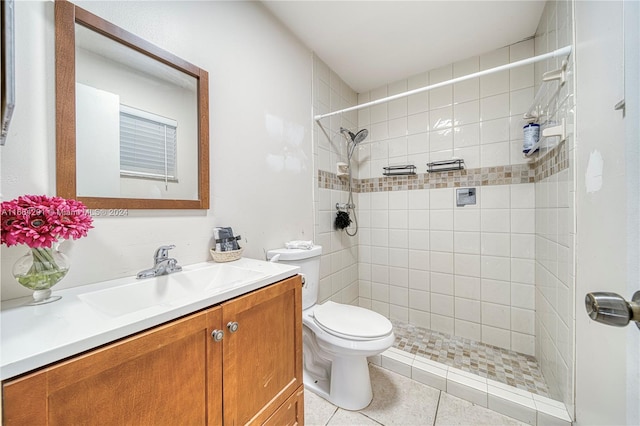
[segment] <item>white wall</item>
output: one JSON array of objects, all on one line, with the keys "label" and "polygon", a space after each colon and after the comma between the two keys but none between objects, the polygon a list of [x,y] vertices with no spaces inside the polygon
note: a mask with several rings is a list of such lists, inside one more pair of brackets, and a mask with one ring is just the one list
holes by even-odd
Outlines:
[{"label": "white wall", "polygon": [[[264,258],[264,250],[282,246],[286,240],[311,239],[313,234],[313,211],[312,192],[313,172],[310,123],[312,55],[257,2],[129,2],[89,1],[79,5],[207,70],[210,78],[211,209],[207,211],[129,211],[128,217],[96,217],[88,237],[62,245],[71,258],[71,271],[56,288],[65,288],[117,277],[130,276],[151,265],[153,252],[161,244],[174,243],[177,247],[172,253],[183,265],[208,260],[213,226],[232,226],[235,232],[242,235],[247,257]],[[2,194],[5,201],[23,194],[55,194],[54,27],[52,2],[16,2],[16,65],[17,105],[7,144],[2,150]],[[25,248],[2,246],[2,300],[30,294],[16,283],[10,273],[13,264]]]}]

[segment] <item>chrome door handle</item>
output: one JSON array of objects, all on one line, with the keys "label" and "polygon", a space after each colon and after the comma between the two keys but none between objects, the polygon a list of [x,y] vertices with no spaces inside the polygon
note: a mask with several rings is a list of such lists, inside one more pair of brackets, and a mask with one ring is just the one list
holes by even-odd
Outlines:
[{"label": "chrome door handle", "polygon": [[228,328],[231,333],[233,333],[237,331],[239,327],[239,324],[236,322],[229,322],[227,325]]},{"label": "chrome door handle", "polygon": [[615,293],[605,292],[597,292],[587,293],[585,297],[585,307],[589,317],[595,321],[608,325],[621,327],[625,326],[631,321],[635,321],[639,329],[640,327],[640,291],[635,292],[631,301],[627,301],[621,296]]}]

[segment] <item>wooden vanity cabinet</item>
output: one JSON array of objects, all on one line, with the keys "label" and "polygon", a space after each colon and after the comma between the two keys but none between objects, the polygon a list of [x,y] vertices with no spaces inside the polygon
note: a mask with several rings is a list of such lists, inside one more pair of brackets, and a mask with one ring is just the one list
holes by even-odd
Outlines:
[{"label": "wooden vanity cabinet", "polygon": [[[3,383],[3,424],[8,425],[69,425],[73,424],[128,425],[179,425],[303,424],[302,379],[301,279],[295,276],[208,309],[151,329],[23,376]],[[224,337],[218,342],[211,337],[214,330],[224,331]]]}]

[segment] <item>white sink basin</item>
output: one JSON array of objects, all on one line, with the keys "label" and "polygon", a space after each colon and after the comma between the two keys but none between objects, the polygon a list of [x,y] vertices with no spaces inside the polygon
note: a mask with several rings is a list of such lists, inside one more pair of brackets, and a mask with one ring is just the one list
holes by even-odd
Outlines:
[{"label": "white sink basin", "polygon": [[266,272],[224,264],[217,264],[206,268],[184,271],[146,279],[134,279],[129,283],[106,289],[80,294],[78,298],[92,307],[110,316],[120,316],[156,306],[163,307],[178,306],[193,299],[215,294],[237,286],[249,284],[268,276]]}]

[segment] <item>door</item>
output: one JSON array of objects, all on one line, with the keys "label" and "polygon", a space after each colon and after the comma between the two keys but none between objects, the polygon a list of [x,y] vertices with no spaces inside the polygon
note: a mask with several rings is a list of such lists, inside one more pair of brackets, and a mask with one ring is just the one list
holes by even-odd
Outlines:
[{"label": "door", "polygon": [[[615,292],[629,300],[636,290],[640,290],[639,263],[639,205],[640,134],[638,127],[640,116],[638,108],[640,69],[638,65],[640,12],[636,1],[594,2],[576,1],[575,6],[576,50],[576,114],[577,132],[575,157],[576,175],[576,348],[576,425],[640,425],[640,331],[633,323],[623,328],[607,326],[590,320],[585,311],[584,298],[587,292]],[[614,108],[624,98],[626,112]]]}]

